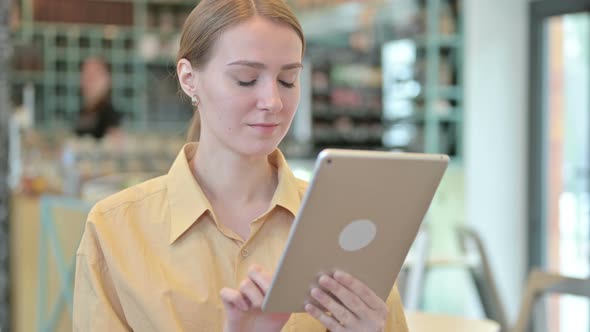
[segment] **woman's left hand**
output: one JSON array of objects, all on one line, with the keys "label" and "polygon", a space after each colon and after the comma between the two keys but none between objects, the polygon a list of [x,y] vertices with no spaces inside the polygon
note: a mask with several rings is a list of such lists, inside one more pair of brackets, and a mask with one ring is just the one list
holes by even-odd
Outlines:
[{"label": "woman's left hand", "polygon": [[333,276],[324,275],[320,277],[319,282],[321,288],[313,288],[311,292],[312,297],[329,312],[329,314],[311,303],[305,304],[305,310],[332,332],[355,331],[372,332],[383,331],[385,326],[385,322],[389,313],[386,303],[380,298],[368,287],[362,282],[348,274],[340,271],[336,271]]}]

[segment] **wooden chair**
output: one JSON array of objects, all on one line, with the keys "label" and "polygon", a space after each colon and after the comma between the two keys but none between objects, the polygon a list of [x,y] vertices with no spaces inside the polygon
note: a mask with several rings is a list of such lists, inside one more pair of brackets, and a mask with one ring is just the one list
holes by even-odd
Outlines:
[{"label": "wooden chair", "polygon": [[563,294],[580,296],[590,298],[590,278],[582,279],[568,277],[558,274],[546,272],[538,270],[532,270],[529,276],[524,294],[522,299],[516,324],[510,332],[523,332],[528,331],[530,320],[531,322],[533,308],[536,302],[542,295],[551,294]]},{"label": "wooden chair", "polygon": [[457,230],[461,246],[465,254],[472,253],[477,256],[477,264],[466,264],[474,283],[478,294],[479,299],[485,314],[489,318],[499,323],[503,330],[507,330],[508,326],[508,322],[505,309],[499,295],[495,278],[491,268],[486,250],[483,241],[476,231],[466,226],[459,226]]}]

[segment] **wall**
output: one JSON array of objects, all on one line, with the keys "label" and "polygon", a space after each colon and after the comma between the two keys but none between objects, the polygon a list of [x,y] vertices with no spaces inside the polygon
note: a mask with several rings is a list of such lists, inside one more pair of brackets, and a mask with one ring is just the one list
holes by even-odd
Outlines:
[{"label": "wall", "polygon": [[528,0],[465,0],[465,126],[464,130],[465,154],[465,208],[466,224],[473,226],[481,235],[488,249],[493,270],[496,274],[501,298],[505,304],[509,321],[515,321],[525,278],[527,261],[526,256],[527,226],[526,202],[527,110],[527,90]]}]

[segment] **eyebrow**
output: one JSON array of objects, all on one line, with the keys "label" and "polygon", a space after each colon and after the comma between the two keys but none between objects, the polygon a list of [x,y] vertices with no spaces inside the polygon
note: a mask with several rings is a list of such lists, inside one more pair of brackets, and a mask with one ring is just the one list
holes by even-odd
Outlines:
[{"label": "eyebrow", "polygon": [[[243,60],[239,60],[228,64],[229,65],[238,65],[247,66],[258,69],[264,69],[268,66],[262,63]],[[290,63],[292,64],[287,64],[282,66],[281,69],[284,70],[299,68],[301,68],[304,66],[300,63]]]}]

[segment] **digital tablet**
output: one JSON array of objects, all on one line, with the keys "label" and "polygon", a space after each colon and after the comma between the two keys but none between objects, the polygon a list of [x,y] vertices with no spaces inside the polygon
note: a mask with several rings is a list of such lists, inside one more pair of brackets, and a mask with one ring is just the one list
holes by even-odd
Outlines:
[{"label": "digital tablet", "polygon": [[384,302],[389,294],[447,167],[449,158],[444,155],[352,150],[327,149],[318,154],[312,178],[292,227],[284,250],[261,308],[267,312],[304,312],[305,300],[311,300],[310,289],[317,284],[319,275],[339,270],[346,272],[367,284]]}]

